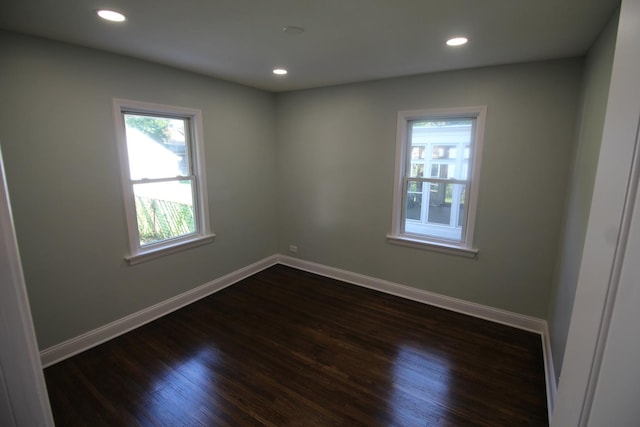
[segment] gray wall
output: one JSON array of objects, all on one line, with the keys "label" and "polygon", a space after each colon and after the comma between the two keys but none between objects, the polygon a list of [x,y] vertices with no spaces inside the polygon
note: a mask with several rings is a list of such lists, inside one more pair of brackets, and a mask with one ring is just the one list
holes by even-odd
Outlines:
[{"label": "gray wall", "polygon": [[[4,154],[9,188],[30,301],[40,348],[44,349],[176,295],[275,253],[277,249],[275,223],[275,135],[274,96],[261,91],[125,57],[38,39],[0,32],[1,67],[0,140]],[[118,97],[201,109],[203,113],[209,199],[213,230],[217,235],[214,243],[130,267],[123,260],[128,248],[111,106],[112,97]]]},{"label": "gray wall", "polygon": [[[300,258],[499,308],[542,318],[546,316],[571,163],[576,117],[578,111],[582,60],[576,59],[450,72],[279,94],[277,98],[277,121],[279,251],[287,254],[290,243],[298,246]],[[391,226],[396,116],[397,110],[467,106],[488,105],[488,111],[482,165],[476,232],[478,259],[470,259],[393,245],[384,240]]]},{"label": "gray wall", "polygon": [[569,327],[587,227],[606,111],[615,45],[618,17],[617,12],[602,32],[586,58],[582,94],[582,108],[578,122],[578,141],[574,158],[573,172],[569,189],[560,250],[550,303],[548,317],[556,377],[560,375]]}]

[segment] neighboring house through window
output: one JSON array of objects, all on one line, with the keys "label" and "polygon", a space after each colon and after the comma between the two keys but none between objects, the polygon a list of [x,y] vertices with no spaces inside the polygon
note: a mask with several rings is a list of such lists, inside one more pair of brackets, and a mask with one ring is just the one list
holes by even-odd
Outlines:
[{"label": "neighboring house through window", "polygon": [[396,148],[396,176],[395,181],[392,232],[388,237],[390,241],[413,246],[423,245],[440,250],[473,256],[477,251],[473,245],[473,234],[478,193],[478,185],[486,106],[436,110],[402,111],[398,113],[398,126]]},{"label": "neighboring house through window", "polygon": [[202,113],[198,110],[117,99],[113,99],[114,113],[121,164],[121,170],[131,253],[126,259],[133,264],[168,253],[209,242],[213,239],[209,226],[202,128]]}]

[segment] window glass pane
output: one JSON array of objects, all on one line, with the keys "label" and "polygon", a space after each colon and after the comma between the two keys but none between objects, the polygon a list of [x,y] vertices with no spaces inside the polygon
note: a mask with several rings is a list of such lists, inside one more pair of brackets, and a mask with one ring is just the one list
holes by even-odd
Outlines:
[{"label": "window glass pane", "polygon": [[[415,174],[413,167],[418,160],[427,161],[426,170],[430,172],[429,177],[461,179],[467,179],[466,173],[470,159],[470,148],[474,119],[470,118],[454,118],[450,119],[426,120],[410,121],[411,158],[409,160],[411,164],[411,177],[422,176]],[[449,165],[443,170],[442,165]],[[437,165],[437,169],[433,165]]]},{"label": "window glass pane", "polygon": [[446,145],[434,145],[432,151],[432,159],[455,159],[455,154],[456,144],[448,144]]},{"label": "window glass pane", "polygon": [[124,114],[128,155],[131,179],[134,180],[173,177],[190,175],[186,134],[187,128],[186,119],[158,117],[144,115]]},{"label": "window glass pane", "polygon": [[462,188],[460,191],[460,203],[459,207],[458,224],[459,227],[462,227],[465,217],[465,210],[466,190],[466,186],[462,186]]},{"label": "window glass pane", "polygon": [[429,245],[433,247],[444,246],[474,253],[473,244],[478,183],[474,181],[479,173],[483,142],[482,133],[486,120],[486,106],[402,111],[398,112],[398,128],[396,144],[396,170],[399,174],[396,178],[394,189],[394,201],[402,200],[402,204],[394,204],[392,215],[392,232],[388,237],[393,241],[408,241]]},{"label": "window glass pane", "polygon": [[443,163],[433,163],[431,167],[431,173],[430,177],[435,178],[446,179],[454,177],[455,166],[451,164]]},{"label": "window glass pane", "polygon": [[456,176],[455,173],[455,169],[456,169],[454,164],[445,164],[444,173],[441,169],[441,173],[440,177],[443,178],[453,178]]},{"label": "window glass pane", "polygon": [[411,193],[422,193],[423,183],[419,181],[409,181],[408,186],[408,192]]},{"label": "window glass pane", "polygon": [[195,229],[192,182],[187,180],[162,182],[134,184],[134,191],[137,223],[141,246],[164,240],[171,239],[195,233]]},{"label": "window glass pane", "polygon": [[425,157],[425,147],[423,146],[413,146],[412,149],[411,154],[411,158],[414,159],[424,159]]},{"label": "window glass pane", "polygon": [[423,177],[424,175],[424,163],[412,163],[411,166],[411,170],[410,177]]},{"label": "window glass pane", "polygon": [[417,181],[408,181],[407,192],[406,219],[420,220],[421,216],[422,206],[422,202],[423,196],[422,191],[424,183]]},{"label": "window glass pane", "polygon": [[408,186],[405,222],[405,232],[444,240],[461,241],[462,237],[462,227],[465,215],[465,206],[464,201],[466,185],[460,184],[428,182],[424,184],[424,188],[429,190],[418,193],[410,191],[413,184],[418,182],[410,181]]},{"label": "window glass pane", "polygon": [[438,178],[440,173],[440,165],[436,163],[433,163],[431,167],[431,172],[430,177],[434,178]]}]

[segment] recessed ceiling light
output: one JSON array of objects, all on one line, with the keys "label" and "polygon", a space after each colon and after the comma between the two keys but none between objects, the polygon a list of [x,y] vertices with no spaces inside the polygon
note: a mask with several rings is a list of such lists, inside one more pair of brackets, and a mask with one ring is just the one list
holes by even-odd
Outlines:
[{"label": "recessed ceiling light", "polygon": [[99,17],[105,20],[113,22],[122,22],[126,20],[126,17],[122,14],[118,12],[111,10],[101,9],[103,10],[97,10],[96,12]]},{"label": "recessed ceiling light", "polygon": [[297,35],[301,34],[305,31],[304,28],[296,26],[286,26],[282,28],[282,31],[289,35]]},{"label": "recessed ceiling light", "polygon": [[273,68],[273,73],[277,75],[285,75],[289,72],[285,69],[281,68],[275,68],[274,70]]},{"label": "recessed ceiling light", "polygon": [[449,46],[460,46],[466,44],[468,41],[469,40],[465,37],[456,37],[448,40],[447,40],[446,44]]}]

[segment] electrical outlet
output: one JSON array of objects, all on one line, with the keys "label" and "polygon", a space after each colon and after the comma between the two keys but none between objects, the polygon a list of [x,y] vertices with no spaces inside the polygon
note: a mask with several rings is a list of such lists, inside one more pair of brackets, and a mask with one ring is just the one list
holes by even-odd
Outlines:
[{"label": "electrical outlet", "polygon": [[290,245],[289,247],[289,251],[293,253],[297,253],[298,251],[298,247],[294,245]]}]

